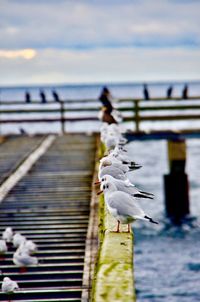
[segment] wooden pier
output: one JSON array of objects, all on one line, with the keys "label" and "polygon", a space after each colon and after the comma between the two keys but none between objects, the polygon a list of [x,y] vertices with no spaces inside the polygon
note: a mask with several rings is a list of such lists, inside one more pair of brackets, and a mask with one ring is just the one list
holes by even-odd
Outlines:
[{"label": "wooden pier", "polygon": [[[95,259],[98,249],[97,235],[98,221],[94,216],[94,193],[90,192],[94,174],[95,159],[97,146],[97,139],[95,135],[89,136],[81,134],[68,135],[62,136],[40,136],[31,138],[25,137],[8,137],[0,145],[0,159],[2,164],[0,168],[2,177],[0,191],[2,201],[0,205],[0,233],[7,227],[12,227],[15,232],[19,232],[35,242],[39,246],[36,256],[40,263],[36,266],[27,267],[27,272],[20,273],[19,268],[12,261],[14,246],[10,246],[5,258],[0,260],[0,268],[2,272],[1,281],[5,275],[18,282],[20,290],[11,295],[9,299],[26,302],[41,301],[90,301],[90,296]],[[8,300],[7,294],[0,292],[0,301]],[[7,181],[7,191],[1,189]],[[18,181],[9,181],[14,176]],[[93,208],[90,212],[90,203]]]},{"label": "wooden pier", "polygon": [[[11,295],[10,299],[14,301],[33,302],[61,301],[78,302],[108,302],[112,301],[127,302],[134,302],[136,298],[134,285],[133,262],[133,233],[127,233],[123,226],[121,234],[113,233],[115,222],[106,209],[102,197],[97,197],[94,183],[97,178],[99,155],[100,146],[98,134],[70,133],[66,134],[66,122],[97,121],[97,115],[99,108],[97,102],[92,106],[82,101],[72,101],[80,105],[76,108],[67,108],[72,102],[65,102],[58,104],[56,109],[30,107],[27,103],[23,110],[9,109],[10,103],[7,109],[1,109],[0,113],[7,114],[7,118],[1,118],[0,124],[36,123],[45,122],[49,123],[59,122],[62,135],[39,135],[31,137],[27,135],[0,137],[0,233],[8,226],[37,243],[39,249],[36,255],[40,265],[28,267],[27,272],[21,273],[18,267],[14,265],[12,259],[15,249],[11,245],[4,259],[0,257],[0,269],[2,273],[0,280],[7,276],[18,282],[20,290]],[[194,112],[200,108],[200,104],[170,104],[163,106],[161,100],[157,99],[158,105],[151,105],[149,101],[144,105],[141,100],[124,100],[119,101],[119,107],[124,115],[124,122],[133,121],[134,125],[133,130],[125,134],[129,141],[137,139],[142,140],[150,139],[183,140],[187,138],[200,137],[200,127],[191,129],[183,129],[179,131],[163,130],[150,130],[146,132],[141,130],[141,122],[148,121],[195,120],[200,119],[200,115]],[[30,113],[44,114],[59,113],[59,117],[32,119]],[[66,117],[66,113],[81,112],[86,112],[86,117]],[[28,117],[20,119],[9,118],[15,113],[20,114],[26,113]],[[0,300],[5,302],[8,296],[4,293],[0,292]],[[153,115],[151,111],[167,111],[162,115]],[[179,115],[169,115],[169,111],[180,110]],[[184,114],[184,110],[194,110],[189,114]],[[142,112],[149,112],[146,117]],[[96,114],[90,116],[88,112]],[[128,105],[122,103],[128,101]]]}]

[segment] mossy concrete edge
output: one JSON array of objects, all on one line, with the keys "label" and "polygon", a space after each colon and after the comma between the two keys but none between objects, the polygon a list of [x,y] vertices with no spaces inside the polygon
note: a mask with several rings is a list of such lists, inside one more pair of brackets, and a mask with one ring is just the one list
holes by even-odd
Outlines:
[{"label": "mossy concrete edge", "polygon": [[[133,233],[127,233],[127,225],[120,225],[120,233],[115,233],[117,220],[109,214],[105,205],[103,194],[99,198],[99,211],[98,209],[99,217],[99,250],[97,262],[95,270],[95,276],[93,281],[92,299],[91,297],[92,302],[109,302],[113,301],[118,302],[135,302],[136,300],[134,281],[133,258]],[[101,144],[99,150],[99,158],[101,158],[105,152],[105,148],[103,144]]]}]

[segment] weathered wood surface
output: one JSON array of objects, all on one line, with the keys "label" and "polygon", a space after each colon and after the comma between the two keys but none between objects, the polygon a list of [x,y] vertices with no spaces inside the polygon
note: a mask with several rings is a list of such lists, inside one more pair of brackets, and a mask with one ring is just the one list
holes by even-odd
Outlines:
[{"label": "weathered wood surface", "polygon": [[[84,270],[84,261],[92,268],[91,260],[94,261],[94,253],[91,253],[87,259],[88,251],[84,249],[86,244],[90,238],[91,233],[87,231],[89,222],[91,231],[93,226],[89,219],[91,192],[91,184],[94,166],[96,142],[95,137],[81,134],[69,134],[64,136],[58,136],[50,141],[44,140],[41,146],[45,143],[51,143],[37,159],[34,164],[28,171],[15,185],[4,198],[0,206],[0,233],[8,226],[12,227],[15,232],[19,232],[38,244],[39,251],[35,254],[39,261],[39,265],[28,267],[27,272],[20,274],[19,268],[14,265],[12,261],[13,253],[15,249],[11,246],[5,256],[5,259],[0,259],[0,266],[3,274],[10,277],[19,283],[20,290],[12,295],[12,300],[24,301],[81,301],[83,292],[89,297],[91,284],[87,282],[91,277],[86,276],[86,270]],[[4,301],[8,300],[7,294],[0,292],[0,300]],[[94,247],[95,240],[93,240],[93,250],[97,251],[97,246]],[[0,280],[1,282],[4,275],[1,275]],[[17,170],[20,171],[20,165]]]}]

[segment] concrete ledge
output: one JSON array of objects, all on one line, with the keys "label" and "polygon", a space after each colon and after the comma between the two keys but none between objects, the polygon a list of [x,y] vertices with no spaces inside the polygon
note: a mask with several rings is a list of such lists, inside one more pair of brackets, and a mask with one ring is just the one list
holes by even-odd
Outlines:
[{"label": "concrete ledge", "polygon": [[116,221],[108,212],[104,204],[104,199],[102,195],[99,199],[99,212],[100,216],[99,231],[99,235],[101,244],[99,253],[99,257],[96,270],[96,274],[93,292],[93,302],[108,302],[112,301],[125,302],[133,302],[136,300],[135,295],[133,268],[133,233],[127,233],[127,225],[122,225],[119,233],[115,233],[116,227]]},{"label": "concrete ledge", "polygon": [[[92,294],[92,302],[135,302],[136,300],[134,284],[133,259],[133,233],[127,233],[128,225],[120,225],[120,233],[115,233],[117,220],[109,214],[104,202],[104,197],[102,194],[99,198],[99,205],[98,209],[99,219],[99,239],[100,245],[93,283]],[[99,150],[99,160],[105,153],[105,146],[100,143]]]}]

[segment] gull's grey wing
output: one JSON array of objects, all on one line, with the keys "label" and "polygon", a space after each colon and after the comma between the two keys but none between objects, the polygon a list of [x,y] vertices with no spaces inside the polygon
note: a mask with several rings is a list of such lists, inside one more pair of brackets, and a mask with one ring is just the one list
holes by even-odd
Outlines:
[{"label": "gull's grey wing", "polygon": [[110,207],[115,208],[117,211],[118,215],[130,216],[132,217],[137,216],[144,217],[145,215],[142,209],[137,205],[132,197],[128,194],[124,192],[119,191],[115,191],[106,198],[106,201]]},{"label": "gull's grey wing", "polygon": [[121,179],[125,179],[126,177],[124,173],[122,172],[123,171],[115,167],[109,166],[105,167],[100,171],[100,180],[104,175],[108,175],[106,174],[113,176],[114,178]]}]

